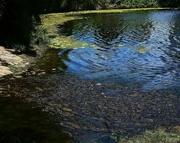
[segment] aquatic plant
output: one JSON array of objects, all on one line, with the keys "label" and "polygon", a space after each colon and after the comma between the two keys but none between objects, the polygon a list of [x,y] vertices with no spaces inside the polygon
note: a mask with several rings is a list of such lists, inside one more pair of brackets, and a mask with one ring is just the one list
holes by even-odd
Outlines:
[{"label": "aquatic plant", "polygon": [[175,133],[170,133],[163,131],[152,131],[149,130],[145,131],[142,135],[138,135],[132,138],[125,138],[120,136],[116,133],[113,133],[113,134],[115,137],[116,142],[119,143],[179,143],[180,141],[180,135]]}]

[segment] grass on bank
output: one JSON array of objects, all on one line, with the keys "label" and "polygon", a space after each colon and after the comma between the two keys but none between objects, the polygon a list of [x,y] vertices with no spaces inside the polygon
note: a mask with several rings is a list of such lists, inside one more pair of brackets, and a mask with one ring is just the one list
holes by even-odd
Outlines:
[{"label": "grass on bank", "polygon": [[138,135],[132,138],[126,139],[128,138],[122,138],[117,134],[115,135],[115,139],[116,143],[180,143],[180,132],[176,133],[167,132],[163,131],[158,131],[159,130],[155,131],[145,131],[142,135]]}]

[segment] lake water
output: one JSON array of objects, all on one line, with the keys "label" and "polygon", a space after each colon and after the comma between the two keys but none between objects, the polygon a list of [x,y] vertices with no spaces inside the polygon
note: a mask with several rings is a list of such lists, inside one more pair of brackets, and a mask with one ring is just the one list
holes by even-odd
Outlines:
[{"label": "lake water", "polygon": [[[45,71],[45,74],[39,74],[32,76],[25,76],[21,78],[14,78],[6,80],[0,80],[0,88],[2,88],[0,104],[1,109],[0,122],[0,141],[9,142],[59,142],[75,142],[69,133],[71,133],[76,140],[83,143],[92,143],[97,142],[99,143],[114,142],[114,136],[111,135],[117,131],[119,136],[130,137],[140,134],[146,130],[161,127],[167,127],[167,129],[175,126],[179,126],[179,112],[180,74],[180,11],[174,11],[164,10],[158,11],[142,11],[122,13],[104,14],[90,14],[82,15],[82,19],[78,19],[61,24],[56,25],[56,31],[62,36],[76,40],[79,44],[74,44],[74,49],[72,49],[72,42],[66,42],[58,47],[61,49],[49,49],[33,69],[39,72]],[[26,101],[21,101],[13,96],[17,96]],[[26,103],[33,100],[32,104]],[[31,108],[37,106],[42,108]],[[41,110],[48,112],[44,114]]]},{"label": "lake water", "polygon": [[[67,48],[63,50],[50,50],[45,59],[47,59],[41,63],[41,68],[47,70],[52,70],[52,64],[54,65],[53,70],[69,72],[77,75],[86,79],[92,79],[101,82],[112,82],[119,83],[126,86],[133,85],[137,85],[143,90],[170,89],[180,89],[180,11],[160,10],[162,11],[142,11],[122,13],[100,14],[89,14],[83,15],[83,18],[67,22],[56,26],[60,36],[71,37],[86,44],[83,45],[79,45],[71,49],[69,48],[71,43],[62,46]],[[49,69],[46,68],[51,65]]]}]

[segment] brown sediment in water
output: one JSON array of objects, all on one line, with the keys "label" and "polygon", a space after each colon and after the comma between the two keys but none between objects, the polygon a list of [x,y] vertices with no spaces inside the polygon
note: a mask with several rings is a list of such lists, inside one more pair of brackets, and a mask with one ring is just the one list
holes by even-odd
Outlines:
[{"label": "brown sediment in water", "polygon": [[27,101],[32,101],[36,102],[38,106],[41,106],[43,110],[56,116],[60,125],[65,127],[77,136],[84,134],[103,133],[107,134],[118,131],[123,135],[132,136],[140,133],[147,129],[152,129],[163,126],[168,127],[179,126],[180,118],[178,112],[178,106],[180,102],[178,96],[172,92],[153,91],[151,92],[143,93],[134,87],[125,88],[117,84],[103,84],[88,80],[86,80],[67,74],[52,74],[47,76],[43,75],[36,77],[28,77],[21,79],[14,79],[7,84],[11,86],[8,90],[4,90],[4,93],[11,94],[22,98]]}]

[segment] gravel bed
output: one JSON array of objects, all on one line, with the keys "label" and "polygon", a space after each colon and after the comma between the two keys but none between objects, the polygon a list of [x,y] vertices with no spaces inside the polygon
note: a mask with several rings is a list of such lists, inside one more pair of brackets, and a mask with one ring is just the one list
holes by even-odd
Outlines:
[{"label": "gravel bed", "polygon": [[124,87],[118,84],[108,83],[98,83],[94,81],[85,80],[66,73],[64,74],[53,74],[34,76],[30,76],[23,78],[13,78],[1,86],[1,90],[8,95],[14,95],[20,97],[29,102],[35,101],[38,106],[42,107],[42,110],[54,115],[55,115],[57,124],[64,127],[72,133],[76,137],[81,140],[91,140],[92,137],[96,139],[100,138],[111,137],[112,133],[117,132],[119,135],[131,137],[142,132],[147,129],[152,129],[160,127],[166,127],[168,131],[171,127],[180,126],[180,100],[177,92],[169,91],[160,91],[142,92],[134,86],[130,87]]}]

